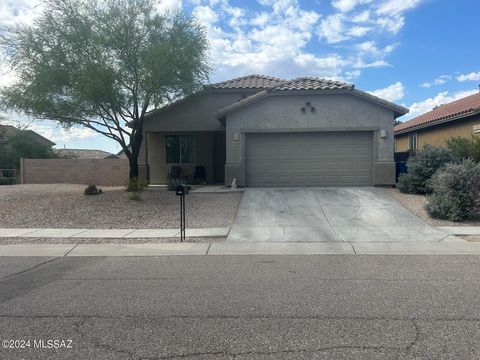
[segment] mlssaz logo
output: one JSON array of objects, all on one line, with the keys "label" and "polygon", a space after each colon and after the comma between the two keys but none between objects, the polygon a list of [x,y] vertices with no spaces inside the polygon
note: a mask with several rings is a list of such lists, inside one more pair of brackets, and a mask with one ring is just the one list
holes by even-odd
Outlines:
[{"label": "mlssaz logo", "polygon": [[34,348],[45,349],[71,349],[72,347],[72,340],[66,339],[68,340],[34,340]]}]

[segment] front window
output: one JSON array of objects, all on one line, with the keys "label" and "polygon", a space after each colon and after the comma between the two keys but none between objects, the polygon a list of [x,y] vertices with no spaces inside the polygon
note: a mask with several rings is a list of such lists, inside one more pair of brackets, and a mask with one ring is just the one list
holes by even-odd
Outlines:
[{"label": "front window", "polygon": [[409,139],[409,149],[412,150],[416,150],[417,148],[417,135],[415,132],[414,134],[410,134]]},{"label": "front window", "polygon": [[195,139],[194,135],[168,135],[165,137],[166,149],[166,162],[178,164],[183,163],[193,163],[195,156]]}]

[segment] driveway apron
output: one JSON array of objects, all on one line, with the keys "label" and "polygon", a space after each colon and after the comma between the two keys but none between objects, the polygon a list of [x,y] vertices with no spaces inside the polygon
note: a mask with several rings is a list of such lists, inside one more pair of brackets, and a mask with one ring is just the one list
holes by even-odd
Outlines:
[{"label": "driveway apron", "polygon": [[445,238],[447,234],[432,227],[402,206],[383,189],[364,187],[360,188],[260,188],[245,189],[234,224],[228,236],[227,241],[268,242],[388,242],[439,241]]}]

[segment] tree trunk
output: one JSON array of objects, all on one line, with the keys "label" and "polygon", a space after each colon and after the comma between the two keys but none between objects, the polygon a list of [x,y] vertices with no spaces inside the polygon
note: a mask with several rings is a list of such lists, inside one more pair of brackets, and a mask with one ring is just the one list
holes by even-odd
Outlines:
[{"label": "tree trunk", "polygon": [[138,178],[138,156],[134,157],[133,154],[129,159],[129,164],[130,168],[129,173],[129,179]]},{"label": "tree trunk", "polygon": [[129,177],[130,179],[134,178],[138,178],[139,173],[138,162],[138,157],[140,150],[141,145],[143,138],[142,132],[142,128],[133,130],[130,136],[130,146],[131,156],[128,157],[130,166]]}]

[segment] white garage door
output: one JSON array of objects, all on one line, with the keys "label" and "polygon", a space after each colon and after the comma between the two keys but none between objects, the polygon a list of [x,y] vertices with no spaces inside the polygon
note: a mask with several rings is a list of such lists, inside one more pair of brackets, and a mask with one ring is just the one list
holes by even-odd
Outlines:
[{"label": "white garage door", "polygon": [[372,159],[372,132],[313,132],[311,133],[257,133],[247,134],[246,141],[246,151],[247,185],[253,187],[278,186],[364,186],[371,185]]}]

